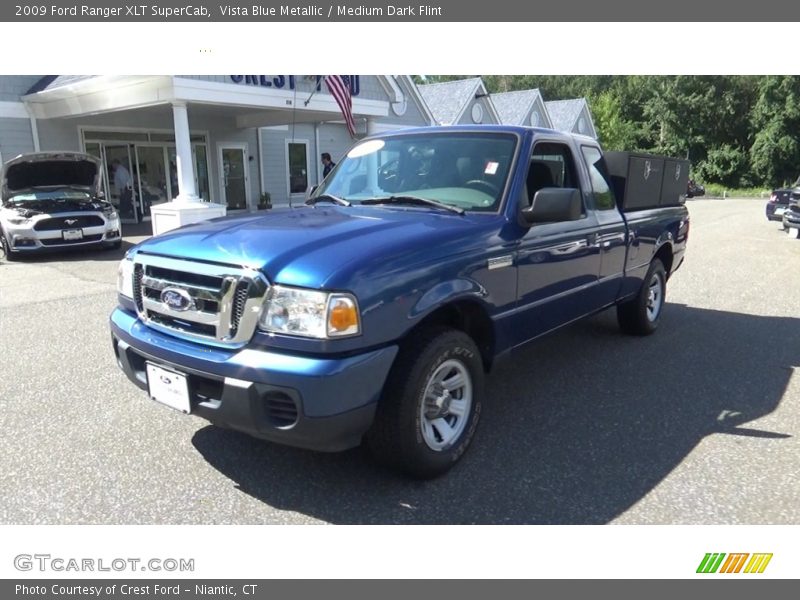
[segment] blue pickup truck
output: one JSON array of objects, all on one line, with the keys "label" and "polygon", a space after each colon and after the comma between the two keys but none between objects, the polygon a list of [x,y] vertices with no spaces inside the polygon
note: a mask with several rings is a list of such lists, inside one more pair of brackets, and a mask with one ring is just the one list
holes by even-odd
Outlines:
[{"label": "blue pickup truck", "polygon": [[130,380],[162,404],[262,439],[322,451],[341,451],[365,442],[379,460],[419,478],[443,474],[464,454],[475,432],[483,408],[485,374],[513,349],[571,322],[615,305],[622,331],[642,335],[653,333],[661,321],[667,282],[684,259],[690,221],[680,193],[686,190],[688,165],[660,157],[622,153],[604,155],[594,139],[542,129],[498,126],[414,128],[358,141],[302,206],[228,217],[188,226],[150,239],[129,250],[119,267],[119,304],[110,317],[113,348],[118,364]]}]

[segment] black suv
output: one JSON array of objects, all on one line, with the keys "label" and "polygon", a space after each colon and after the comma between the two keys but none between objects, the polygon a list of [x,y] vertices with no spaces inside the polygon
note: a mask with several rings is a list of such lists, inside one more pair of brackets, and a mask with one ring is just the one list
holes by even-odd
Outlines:
[{"label": "black suv", "polygon": [[766,205],[765,212],[767,219],[771,221],[782,221],[784,212],[791,202],[800,200],[800,187],[796,188],[783,188],[773,190],[769,200]]},{"label": "black suv", "polygon": [[687,188],[686,197],[691,198],[705,195],[705,188],[701,185],[690,179],[687,184]]}]

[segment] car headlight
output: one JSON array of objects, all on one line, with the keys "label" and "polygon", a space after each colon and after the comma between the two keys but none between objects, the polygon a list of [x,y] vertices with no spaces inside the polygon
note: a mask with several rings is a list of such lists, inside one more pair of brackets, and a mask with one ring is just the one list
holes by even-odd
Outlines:
[{"label": "car headlight", "polygon": [[8,222],[13,225],[25,225],[29,223],[30,219],[23,217],[10,217],[9,219],[8,217]]},{"label": "car headlight", "polygon": [[133,299],[133,279],[134,263],[130,258],[125,258],[120,261],[118,269],[117,290],[120,295]]},{"label": "car headlight", "polygon": [[326,292],[293,288],[276,285],[269,289],[259,321],[259,327],[268,332],[278,333],[323,339],[356,335],[360,333],[360,320],[356,298],[350,294]]},{"label": "car headlight", "polygon": [[104,213],[104,214],[109,221],[112,221],[118,219],[118,214],[115,209],[114,211],[113,209],[111,210]]}]

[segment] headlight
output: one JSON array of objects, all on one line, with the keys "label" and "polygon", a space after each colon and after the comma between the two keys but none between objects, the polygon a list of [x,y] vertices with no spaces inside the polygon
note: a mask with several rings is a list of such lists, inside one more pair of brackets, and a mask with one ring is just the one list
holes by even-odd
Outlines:
[{"label": "headlight", "polygon": [[118,213],[114,210],[113,209],[109,211],[104,213],[107,219],[111,221],[116,220],[118,217]]},{"label": "headlight", "polygon": [[22,217],[12,217],[7,219],[10,224],[17,225],[25,225],[29,223],[30,219]]},{"label": "headlight", "polygon": [[119,264],[118,271],[117,290],[119,294],[132,299],[133,297],[133,276],[134,264],[132,260],[125,257]]},{"label": "headlight", "polygon": [[342,293],[333,293],[284,287],[276,285],[270,288],[259,321],[260,328],[266,331],[321,339],[356,335],[360,333],[360,322],[357,303],[353,295]]}]

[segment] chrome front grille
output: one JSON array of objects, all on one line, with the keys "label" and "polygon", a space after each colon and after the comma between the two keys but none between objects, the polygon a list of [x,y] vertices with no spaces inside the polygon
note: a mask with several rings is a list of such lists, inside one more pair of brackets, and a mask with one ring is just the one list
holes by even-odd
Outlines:
[{"label": "chrome front grille", "polygon": [[[209,264],[149,255],[139,253],[134,260],[134,300],[140,319],[150,327],[190,339],[225,346],[243,345],[252,337],[269,285],[258,271],[239,267]],[[169,292],[179,299],[177,304],[167,304]]]}]

